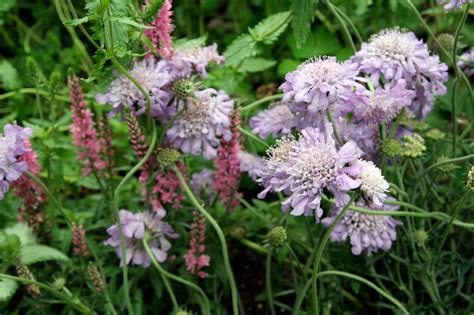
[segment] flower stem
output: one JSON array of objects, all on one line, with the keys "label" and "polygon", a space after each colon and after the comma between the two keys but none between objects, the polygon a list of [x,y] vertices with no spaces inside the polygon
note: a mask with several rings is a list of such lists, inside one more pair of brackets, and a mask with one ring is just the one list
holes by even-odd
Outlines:
[{"label": "flower stem", "polygon": [[271,270],[272,251],[270,249],[267,254],[266,263],[266,287],[268,302],[270,310],[271,315],[276,315],[275,310],[273,302],[273,296],[271,282],[272,277]]},{"label": "flower stem", "polygon": [[201,214],[203,214],[215,230],[218,236],[219,240],[221,244],[224,265],[229,282],[231,292],[232,300],[232,307],[234,315],[239,315],[238,302],[238,293],[237,288],[231,266],[228,251],[227,245],[224,234],[218,223],[215,220],[204,208],[199,202],[196,198],[194,194],[187,184],[182,174],[178,168],[174,164],[171,167],[178,177],[181,184],[187,196],[191,202]]},{"label": "flower stem", "polygon": [[248,137],[254,140],[258,143],[266,147],[267,148],[270,146],[265,142],[256,136],[251,132],[240,126],[238,126],[238,130],[244,134]]},{"label": "flower stem", "polygon": [[[16,90],[12,91],[2,94],[0,94],[0,100],[6,99],[12,97],[13,97],[18,94],[37,94],[45,96],[49,96],[50,94],[49,92],[35,88],[23,88]],[[54,95],[53,99],[60,101],[67,102],[71,102],[70,98],[68,96],[60,95]]]},{"label": "flower stem", "polygon": [[343,19],[340,14],[336,11],[333,5],[328,0],[324,2],[326,5],[333,15],[334,15],[341,25],[344,33],[347,38],[352,49],[355,53],[357,50],[351,35]]},{"label": "flower stem", "polygon": [[350,200],[343,208],[339,213],[335,220],[328,229],[320,242],[316,253],[311,280],[312,284],[312,299],[313,297],[312,312],[313,314],[317,315],[319,314],[318,299],[317,284],[318,270],[322,255],[330,236],[333,230],[343,217],[346,211],[354,200],[357,194],[353,194]]},{"label": "flower stem", "polygon": [[[432,170],[437,167],[447,164],[462,162],[470,159],[474,159],[474,154],[470,154],[470,155],[465,156],[442,161],[436,163],[430,166],[424,170],[416,176],[417,180],[417,182],[424,176]],[[417,186],[416,184],[415,187]]]},{"label": "flower stem", "polygon": [[243,113],[244,113],[255,108],[264,103],[282,99],[283,95],[284,94],[275,94],[277,95],[273,95],[265,97],[250,104],[243,107],[241,107],[240,112]]}]

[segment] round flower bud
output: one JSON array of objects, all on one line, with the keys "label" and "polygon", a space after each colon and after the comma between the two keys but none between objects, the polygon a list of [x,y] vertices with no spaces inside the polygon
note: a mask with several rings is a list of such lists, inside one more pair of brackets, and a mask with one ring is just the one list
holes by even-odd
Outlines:
[{"label": "round flower bud", "polygon": [[236,239],[244,237],[246,233],[246,229],[244,227],[240,226],[236,226],[230,231],[230,235],[232,238],[236,238]]},{"label": "round flower bud", "polygon": [[426,231],[422,230],[417,230],[414,235],[415,242],[416,242],[418,246],[422,246],[427,240],[428,238],[428,234]]},{"label": "round flower bud", "polygon": [[443,139],[445,136],[445,134],[441,131],[438,129],[434,128],[429,130],[425,133],[425,136],[430,139],[435,140],[435,141]]},{"label": "round flower bud", "polygon": [[192,96],[197,87],[196,88],[196,83],[191,79],[179,79],[173,84],[172,88],[172,92],[173,92],[177,99],[182,99],[180,100],[186,99],[191,96]]},{"label": "round flower bud", "polygon": [[276,247],[282,247],[285,243],[287,239],[287,233],[285,228],[281,226],[273,227],[267,235],[268,240],[271,246]]},{"label": "round flower bud", "polygon": [[382,149],[384,153],[385,154],[390,157],[394,157],[400,155],[401,153],[401,145],[397,140],[388,138],[384,140],[382,144]]},{"label": "round flower bud", "polygon": [[178,309],[174,314],[175,315],[192,315],[192,313],[187,311],[187,310],[182,309]]},{"label": "round flower bud", "polygon": [[56,279],[55,279],[53,283],[53,287],[54,287],[59,290],[60,290],[64,287],[66,283],[66,279],[61,277]]},{"label": "round flower bud", "polygon": [[414,133],[415,134],[405,136],[401,148],[401,155],[408,158],[417,158],[421,156],[426,149],[425,143],[423,138],[418,134]]},{"label": "round flower bud", "polygon": [[474,192],[474,166],[472,166],[468,174],[467,178],[467,182],[466,184],[469,189]]},{"label": "round flower bud", "polygon": [[[440,45],[448,51],[450,52],[453,50],[454,46],[454,36],[448,33],[444,33],[437,36],[437,38],[438,40]],[[436,46],[437,50],[441,51],[441,50],[438,46],[437,48]]]},{"label": "round flower bud", "polygon": [[[440,165],[436,168],[439,168],[437,169],[444,173],[449,173],[453,171],[454,169],[454,164],[450,163],[448,164],[444,164]],[[449,160],[450,159],[446,156],[441,156],[437,159],[437,163],[442,162]]]},{"label": "round flower bud", "polygon": [[158,161],[160,162],[162,166],[166,167],[172,164],[179,159],[181,155],[180,152],[172,148],[164,148],[159,150],[157,157]]}]

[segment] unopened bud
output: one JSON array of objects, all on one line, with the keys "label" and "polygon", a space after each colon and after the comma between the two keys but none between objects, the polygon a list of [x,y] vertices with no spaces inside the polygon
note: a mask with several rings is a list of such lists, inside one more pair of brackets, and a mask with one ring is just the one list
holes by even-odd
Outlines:
[{"label": "unopened bud", "polygon": [[157,160],[159,161],[161,165],[165,167],[170,165],[179,160],[180,156],[181,156],[180,152],[175,149],[171,148],[164,148],[160,149],[157,156]]},{"label": "unopened bud", "polygon": [[445,136],[445,134],[441,131],[438,129],[434,128],[429,130],[425,133],[425,136],[430,139],[435,140],[435,141],[443,139]]},{"label": "unopened bud", "polygon": [[414,235],[415,242],[416,242],[418,246],[422,246],[428,239],[428,234],[426,231],[422,230],[417,230]]},{"label": "unopened bud", "polygon": [[383,141],[382,146],[383,153],[390,157],[392,157],[399,156],[401,153],[401,145],[397,140],[388,138]]},{"label": "unopened bud", "polygon": [[281,226],[277,226],[272,229],[267,235],[268,240],[270,244],[274,247],[282,247],[285,243],[287,239],[287,233],[285,228]]},{"label": "unopened bud", "polygon": [[[454,36],[448,33],[444,33],[437,36],[439,43],[443,48],[450,52],[453,50],[455,41]],[[440,52],[442,50],[437,47]]]},{"label": "unopened bud", "polygon": [[418,134],[414,133],[415,134],[408,135],[403,138],[404,140],[401,147],[401,155],[405,157],[412,158],[417,158],[421,156],[426,149],[425,143],[423,138]]},{"label": "unopened bud", "polygon": [[191,79],[179,79],[174,83],[172,87],[172,91],[176,97],[178,99],[182,100],[186,99],[191,96],[192,96],[197,87],[196,88],[196,83]]},{"label": "unopened bud", "polygon": [[[442,172],[445,173],[449,173],[453,171],[454,169],[454,164],[452,163],[446,163],[448,164],[443,164],[438,166],[437,168]],[[450,159],[446,156],[441,156],[437,159],[437,163],[442,162],[444,162]]]},{"label": "unopened bud", "polygon": [[469,189],[474,192],[474,166],[472,166],[467,176],[467,182],[466,184]]}]

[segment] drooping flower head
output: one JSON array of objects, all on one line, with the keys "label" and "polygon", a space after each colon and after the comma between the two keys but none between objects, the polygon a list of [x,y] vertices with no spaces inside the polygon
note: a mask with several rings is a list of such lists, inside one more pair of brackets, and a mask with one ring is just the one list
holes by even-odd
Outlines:
[{"label": "drooping flower head", "polygon": [[329,106],[335,103],[345,94],[350,94],[353,87],[359,84],[355,81],[361,78],[358,78],[357,64],[348,61],[341,63],[336,61],[336,57],[324,57],[311,59],[300,65],[295,71],[288,73],[285,77],[285,82],[279,87],[284,93],[283,101],[297,103],[294,109],[302,114],[305,119],[313,118],[319,114],[324,112]]},{"label": "drooping flower head", "polygon": [[265,164],[263,159],[259,156],[243,151],[239,151],[240,168],[240,172],[247,172],[250,178],[255,180],[262,175],[265,170]]},{"label": "drooping flower head", "polygon": [[[166,135],[167,139],[173,147],[180,150],[184,153],[195,155],[203,154],[204,158],[209,160],[215,158],[220,137],[227,141],[233,138],[229,128],[231,123],[229,116],[233,107],[233,102],[227,94],[223,91],[217,91],[210,88],[202,91],[195,92],[195,96],[189,98],[183,113],[177,117],[170,129],[167,130]],[[185,106],[183,103],[179,106]]]},{"label": "drooping flower head", "polygon": [[[390,250],[392,242],[396,240],[396,226],[403,223],[394,219],[390,216],[384,215],[375,215],[365,214],[347,209],[342,219],[336,226],[329,238],[333,241],[341,242],[350,239],[351,251],[354,255],[360,255],[365,250],[369,255],[380,250]],[[396,211],[400,207],[386,204],[380,207],[374,207],[368,208],[362,200],[355,203],[357,207],[373,210],[388,211]],[[331,225],[335,220],[341,208],[335,207],[333,210],[332,215],[326,218],[322,219],[322,224],[327,227]]]},{"label": "drooping flower head", "polygon": [[469,49],[471,50],[465,52],[459,57],[458,66],[464,71],[467,76],[474,76],[474,48]]},{"label": "drooping flower head", "polygon": [[352,61],[359,64],[359,70],[363,73],[368,74],[373,85],[386,84],[396,85],[398,81],[402,79],[406,81],[407,88],[416,92],[416,98],[410,108],[419,117],[423,117],[431,111],[435,96],[446,94],[446,88],[444,84],[447,80],[447,66],[439,61],[439,57],[434,55],[430,55],[427,45],[421,40],[417,39],[415,33],[395,28],[383,30],[372,36],[368,42],[362,44],[361,49],[352,57]]},{"label": "drooping flower head", "polygon": [[457,9],[457,10],[461,9],[462,5],[466,3],[472,3],[472,0],[438,0],[437,3],[440,4],[444,4],[444,9],[447,11],[454,10],[452,9]]},{"label": "drooping flower head", "polygon": [[[151,260],[144,249],[142,241],[148,233],[150,247],[156,259],[160,262],[166,261],[167,257],[167,253],[171,247],[171,243],[166,239],[179,237],[174,232],[170,225],[163,221],[156,213],[148,212],[133,213],[126,210],[120,210],[119,215],[119,220],[121,220],[126,241],[126,264],[137,265],[147,267],[151,264]],[[121,247],[120,231],[117,223],[107,229],[110,238],[103,243],[116,249],[117,256],[121,258],[120,267],[123,263]]]},{"label": "drooping flower head", "polygon": [[172,7],[172,0],[165,0],[163,3],[161,8],[156,17],[156,19],[149,24],[149,25],[155,28],[151,29],[145,29],[143,32],[145,36],[149,38],[159,54],[166,59],[170,58],[173,53],[172,40],[171,34],[174,29],[172,18],[173,14]]},{"label": "drooping flower head", "polygon": [[273,149],[270,153],[271,155],[267,161],[267,173],[262,176],[261,182],[266,188],[263,193],[270,191],[282,191],[289,196],[282,204],[282,210],[286,212],[290,210],[292,215],[314,215],[318,221],[324,212],[320,207],[323,189],[326,188],[334,194],[338,205],[343,205],[348,202],[350,198],[347,192],[360,186],[358,176],[361,170],[357,160],[360,156],[360,151],[354,141],[347,142],[338,150],[335,143],[332,126],[327,123],[325,132],[315,128],[306,128],[301,133],[301,137],[295,142],[283,142],[284,145],[290,144],[290,148],[285,148],[284,158],[280,162],[276,161],[272,155],[280,150],[280,148]]},{"label": "drooping flower head", "polygon": [[3,127],[3,134],[0,138],[0,200],[4,199],[4,194],[8,191],[11,183],[19,178],[24,172],[28,170],[28,165],[27,161],[20,159],[21,155],[30,150],[29,146],[26,145],[26,141],[32,134],[32,130],[29,128],[23,128],[17,125],[7,124]]},{"label": "drooping flower head", "polygon": [[297,127],[299,119],[290,109],[286,103],[278,103],[268,109],[261,111],[255,116],[250,119],[249,124],[253,133],[257,134],[260,138],[264,139],[271,135],[274,137],[290,134],[292,128]]},{"label": "drooping flower head", "polygon": [[[172,77],[168,68],[168,64],[164,61],[156,62],[151,58],[148,58],[136,63],[130,71],[130,75],[137,80],[140,85],[146,90],[151,99],[151,115],[154,117],[170,116],[168,104],[171,98],[171,94],[168,87]],[[119,75],[109,86],[105,94],[97,94],[96,99],[99,104],[110,104],[113,108],[108,117],[121,113],[127,108],[137,116],[146,112],[147,106],[147,102],[143,93],[137,88],[135,84],[124,75]]]}]

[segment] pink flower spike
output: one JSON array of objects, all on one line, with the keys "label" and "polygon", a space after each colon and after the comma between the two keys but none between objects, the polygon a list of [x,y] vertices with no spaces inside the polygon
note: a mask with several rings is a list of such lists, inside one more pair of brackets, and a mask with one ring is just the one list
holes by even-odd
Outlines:
[{"label": "pink flower spike", "polygon": [[[165,0],[160,10],[157,15],[156,19],[148,25],[155,27],[154,29],[145,29],[144,33],[151,41],[157,50],[160,55],[165,59],[167,59],[171,57],[173,53],[172,43],[172,39],[171,34],[175,27],[173,24],[172,15],[173,17],[172,4],[172,0]],[[148,54],[149,56],[153,54]]]},{"label": "pink flower spike", "polygon": [[197,211],[193,211],[193,222],[191,225],[189,245],[189,249],[186,255],[184,256],[187,270],[192,274],[200,277],[201,278],[206,278],[209,274],[201,270],[201,269],[210,265],[210,261],[211,257],[204,254],[205,248],[205,234],[206,230],[205,221],[205,217]]}]

